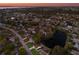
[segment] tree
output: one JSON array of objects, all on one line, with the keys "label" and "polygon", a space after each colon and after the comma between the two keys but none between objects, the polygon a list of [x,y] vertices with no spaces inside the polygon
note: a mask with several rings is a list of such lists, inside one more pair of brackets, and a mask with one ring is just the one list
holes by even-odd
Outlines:
[{"label": "tree", "polygon": [[22,47],[20,47],[19,50],[19,54],[21,55],[25,55],[26,53],[24,48]]},{"label": "tree", "polygon": [[27,53],[27,54],[31,55],[32,54],[28,47],[24,42],[22,37],[14,30],[5,26],[0,26],[2,28],[10,31],[14,34],[19,38],[19,41],[22,45],[24,49],[25,47],[25,49]]},{"label": "tree", "polygon": [[41,34],[39,32],[37,33],[33,36],[33,39],[35,43],[39,43],[41,39]]}]

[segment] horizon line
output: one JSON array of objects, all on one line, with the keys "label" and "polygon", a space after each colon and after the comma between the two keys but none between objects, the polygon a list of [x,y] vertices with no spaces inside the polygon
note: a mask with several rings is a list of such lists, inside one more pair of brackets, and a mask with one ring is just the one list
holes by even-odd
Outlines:
[{"label": "horizon line", "polygon": [[50,7],[59,6],[57,7],[66,6],[79,6],[79,3],[0,3],[0,7],[38,7],[42,6],[40,7],[45,6],[46,8],[46,6]]}]

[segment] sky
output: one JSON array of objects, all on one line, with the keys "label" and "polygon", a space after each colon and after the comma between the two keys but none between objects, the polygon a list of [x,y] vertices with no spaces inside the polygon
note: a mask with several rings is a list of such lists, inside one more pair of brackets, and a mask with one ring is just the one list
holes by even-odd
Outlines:
[{"label": "sky", "polygon": [[27,7],[32,6],[30,7],[41,6],[79,6],[79,3],[0,3],[0,7]]}]

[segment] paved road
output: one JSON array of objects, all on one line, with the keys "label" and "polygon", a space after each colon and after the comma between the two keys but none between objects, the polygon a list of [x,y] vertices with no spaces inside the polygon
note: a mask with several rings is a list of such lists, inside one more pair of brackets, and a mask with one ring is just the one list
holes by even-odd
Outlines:
[{"label": "paved road", "polygon": [[20,42],[25,49],[28,55],[31,55],[32,54],[30,50],[23,40],[23,39],[16,31],[5,26],[3,25],[5,24],[0,23],[0,27],[4,29],[6,29],[10,31],[16,35],[19,39]]},{"label": "paved road", "polygon": [[71,53],[71,54],[75,55],[79,55],[79,51],[72,50]]}]

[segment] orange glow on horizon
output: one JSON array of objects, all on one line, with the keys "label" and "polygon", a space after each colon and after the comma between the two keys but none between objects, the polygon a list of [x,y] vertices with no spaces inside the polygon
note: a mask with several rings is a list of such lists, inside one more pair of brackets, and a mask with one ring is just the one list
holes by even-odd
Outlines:
[{"label": "orange glow on horizon", "polygon": [[0,7],[22,7],[25,6],[23,7],[35,6],[79,6],[79,3],[0,3]]}]

